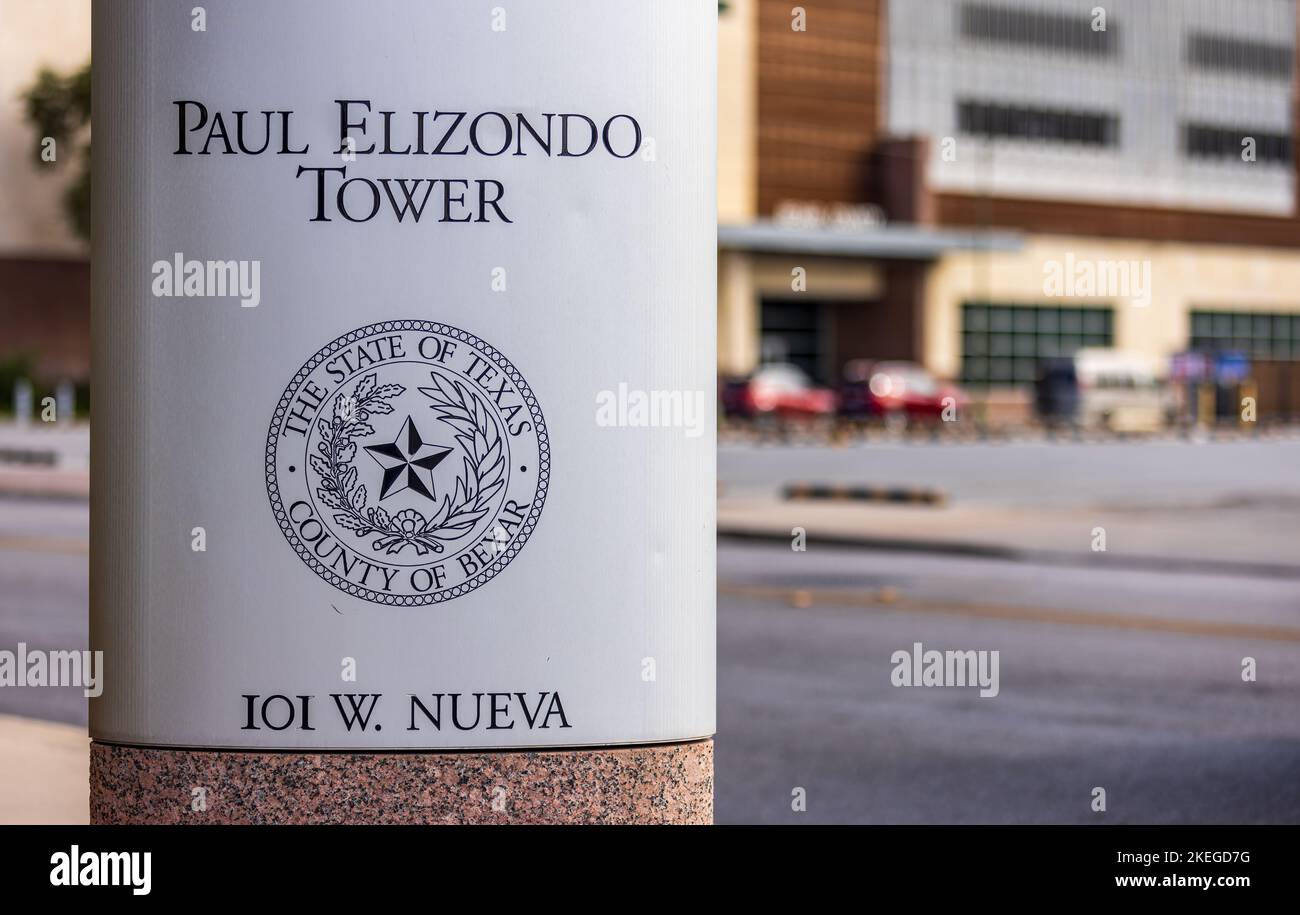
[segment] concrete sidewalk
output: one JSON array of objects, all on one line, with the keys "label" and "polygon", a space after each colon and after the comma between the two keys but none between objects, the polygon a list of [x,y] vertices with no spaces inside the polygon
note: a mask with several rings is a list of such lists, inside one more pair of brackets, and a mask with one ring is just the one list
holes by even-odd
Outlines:
[{"label": "concrete sidewalk", "polygon": [[85,728],[5,715],[0,715],[0,825],[27,824],[85,824],[89,822],[88,789],[89,741]]},{"label": "concrete sidewalk", "polygon": [[[1132,510],[1056,506],[1050,509],[989,505],[907,506],[790,500],[755,495],[723,497],[718,501],[718,536],[791,542],[794,528],[803,528],[809,542],[850,544],[869,548],[1054,563],[1193,571],[1300,579],[1300,513],[1294,505],[1230,505]],[[1093,550],[1097,527],[1105,530],[1105,552]]]}]

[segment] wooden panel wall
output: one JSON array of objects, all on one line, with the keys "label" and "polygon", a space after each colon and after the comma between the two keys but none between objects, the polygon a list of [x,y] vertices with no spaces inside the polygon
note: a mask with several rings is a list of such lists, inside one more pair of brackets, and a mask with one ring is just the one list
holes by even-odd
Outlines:
[{"label": "wooden panel wall", "polygon": [[884,0],[803,0],[797,5],[806,10],[806,32],[792,30],[792,4],[783,0],[758,0],[758,151],[759,213],[769,215],[780,200],[859,202],[869,198],[869,156],[883,125]]}]

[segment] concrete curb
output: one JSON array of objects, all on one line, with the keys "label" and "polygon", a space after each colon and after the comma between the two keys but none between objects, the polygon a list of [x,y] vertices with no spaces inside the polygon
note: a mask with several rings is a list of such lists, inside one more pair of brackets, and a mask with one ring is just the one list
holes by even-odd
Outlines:
[{"label": "concrete curb", "polygon": [[5,447],[0,447],[0,465],[12,465],[50,467],[56,466],[58,462],[58,453],[51,449],[40,449]]}]

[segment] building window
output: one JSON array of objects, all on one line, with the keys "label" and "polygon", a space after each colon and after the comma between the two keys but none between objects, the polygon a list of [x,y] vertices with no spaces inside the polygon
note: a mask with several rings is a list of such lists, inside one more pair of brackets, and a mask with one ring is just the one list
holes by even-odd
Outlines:
[{"label": "building window", "polygon": [[820,380],[825,377],[824,364],[827,350],[823,344],[825,335],[824,308],[821,303],[783,300],[763,299],[761,303],[761,360],[763,364],[788,363],[798,366],[811,378]]},{"label": "building window", "polygon": [[1081,308],[967,303],[962,307],[962,382],[972,385],[1025,384],[1035,380],[1039,359],[1071,355],[1082,347],[1107,347],[1113,345],[1114,311],[1110,308]]},{"label": "building window", "polygon": [[1236,350],[1258,359],[1300,360],[1300,314],[1263,313],[1232,311],[1193,311],[1191,315],[1191,334],[1190,349],[1205,352],[1224,350]]},{"label": "building window", "polygon": [[1045,142],[1070,143],[1112,147],[1118,144],[1118,117],[1105,113],[998,104],[968,100],[957,100],[957,117],[959,130],[966,134],[995,138],[1011,138]]},{"label": "building window", "polygon": [[1200,68],[1290,81],[1293,69],[1293,52],[1290,46],[1208,34],[1192,33],[1187,40],[1187,60],[1190,65]]},{"label": "building window", "polygon": [[1118,48],[1118,32],[1114,21],[1108,22],[1106,30],[1093,31],[1091,16],[1067,15],[984,4],[966,3],[961,8],[960,24],[963,36],[974,40],[1101,56],[1113,55]]},{"label": "building window", "polygon": [[1286,134],[1263,130],[1190,123],[1184,126],[1184,147],[1186,155],[1191,158],[1231,159],[1244,162],[1242,158],[1244,141],[1248,138],[1255,140],[1255,161],[1289,164],[1292,158],[1290,137]]}]

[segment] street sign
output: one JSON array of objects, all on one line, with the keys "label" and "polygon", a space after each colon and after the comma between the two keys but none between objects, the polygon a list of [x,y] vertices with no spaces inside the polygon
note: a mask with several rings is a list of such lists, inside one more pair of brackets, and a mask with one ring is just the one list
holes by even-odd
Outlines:
[{"label": "street sign", "polygon": [[1201,381],[1205,379],[1209,373],[1210,359],[1207,354],[1195,351],[1185,351],[1173,354],[1170,358],[1170,364],[1169,377],[1172,382],[1181,383],[1188,383]]},{"label": "street sign", "polygon": [[709,737],[714,731],[715,9],[707,4],[616,4],[595,0],[534,4],[212,0],[201,7],[129,4],[94,9],[95,237],[91,643],[106,654],[104,694],[90,704],[94,740],[148,746],[291,749],[491,748],[652,743]]},{"label": "street sign", "polygon": [[1250,376],[1250,361],[1248,356],[1240,351],[1219,351],[1214,354],[1213,371],[1215,381],[1220,384],[1232,384],[1242,381]]}]

